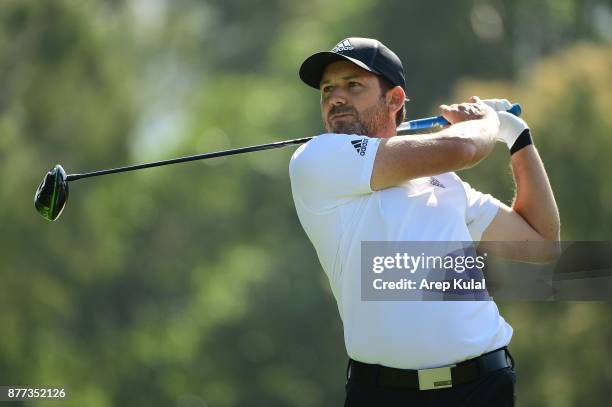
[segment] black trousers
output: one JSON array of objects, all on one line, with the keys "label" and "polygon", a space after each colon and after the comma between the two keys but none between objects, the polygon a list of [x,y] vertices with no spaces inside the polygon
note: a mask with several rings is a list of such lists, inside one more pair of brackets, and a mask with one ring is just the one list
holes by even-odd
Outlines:
[{"label": "black trousers", "polygon": [[443,407],[514,407],[516,397],[515,392],[516,376],[514,367],[508,367],[491,373],[487,376],[479,380],[443,389],[422,391],[395,387],[388,387],[358,384],[349,380],[346,385],[346,396],[344,407]]}]

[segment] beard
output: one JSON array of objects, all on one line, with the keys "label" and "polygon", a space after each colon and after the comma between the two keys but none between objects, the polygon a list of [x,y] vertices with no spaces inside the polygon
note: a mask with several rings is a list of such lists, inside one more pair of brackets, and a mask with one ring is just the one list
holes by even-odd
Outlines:
[{"label": "beard", "polygon": [[385,126],[389,111],[384,102],[384,98],[380,98],[378,103],[364,110],[360,115],[353,106],[344,106],[332,107],[328,114],[328,118],[335,114],[345,113],[349,113],[354,116],[340,120],[332,122],[328,121],[328,131],[341,134],[353,134],[369,136],[376,133],[377,131]]}]

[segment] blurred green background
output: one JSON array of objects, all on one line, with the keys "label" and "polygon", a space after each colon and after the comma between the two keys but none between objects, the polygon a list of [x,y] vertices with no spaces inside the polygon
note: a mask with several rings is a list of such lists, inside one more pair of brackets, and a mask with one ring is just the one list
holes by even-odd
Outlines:
[{"label": "blurred green background", "polygon": [[[411,2],[396,0],[240,0],[54,0],[1,0],[0,5],[0,305],[0,385],[66,386],[72,399],[60,405],[91,406],[335,406],[343,404],[346,357],[338,311],[314,251],[299,225],[290,194],[288,164],[293,148],[73,182],[66,211],[56,223],[45,222],[33,209],[33,192],[47,170],[59,162],[71,173],[319,134],[321,130],[317,92],[301,84],[296,73],[302,60],[314,51],[328,49],[347,36],[375,36],[400,54],[407,73],[409,118],[432,116],[438,104],[459,101],[472,94],[520,101],[550,176],[561,212],[563,240],[609,240],[612,236],[612,113],[612,1],[600,0],[472,0]],[[499,303],[500,311],[516,330],[511,346],[518,364],[518,406],[610,406],[612,378],[610,303]],[[509,203],[514,193],[506,147],[500,144],[486,161],[460,175],[480,189]],[[48,405],[29,401],[25,406]]]}]

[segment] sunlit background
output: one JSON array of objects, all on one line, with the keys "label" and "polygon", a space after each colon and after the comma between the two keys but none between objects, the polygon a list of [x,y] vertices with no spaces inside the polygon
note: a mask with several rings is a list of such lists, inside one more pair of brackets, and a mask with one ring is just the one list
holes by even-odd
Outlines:
[{"label": "sunlit background", "polygon": [[[236,0],[1,0],[0,5],[0,285],[0,385],[63,386],[71,398],[61,406],[335,406],[343,404],[346,359],[340,319],[325,276],[294,212],[288,177],[289,148],[72,182],[68,204],[60,220],[50,224],[34,212],[33,192],[47,170],[59,162],[71,173],[319,134],[321,127],[317,92],[300,83],[297,73],[301,61],[315,51],[329,49],[346,36],[377,37],[402,57],[407,76],[409,118],[435,115],[439,104],[460,101],[474,94],[484,97],[504,97],[521,102],[557,196],[564,240],[610,240],[612,236],[612,2],[608,0],[490,1]],[[516,331],[510,347],[518,364],[518,406],[601,406],[610,405],[612,323],[609,303],[507,302],[498,306]],[[507,150],[501,143],[483,164],[459,174],[477,188],[509,203],[514,193]],[[30,401],[23,406],[47,405]]]}]

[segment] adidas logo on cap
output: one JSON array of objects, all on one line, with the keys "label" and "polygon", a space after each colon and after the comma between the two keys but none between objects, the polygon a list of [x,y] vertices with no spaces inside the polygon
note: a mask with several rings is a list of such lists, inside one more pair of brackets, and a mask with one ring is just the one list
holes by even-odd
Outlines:
[{"label": "adidas logo on cap", "polygon": [[359,155],[364,156],[367,148],[368,140],[367,138],[364,138],[360,140],[352,140],[351,143],[356,150]]},{"label": "adidas logo on cap", "polygon": [[351,44],[347,38],[336,45],[331,51],[332,52],[336,53],[342,51],[353,50],[354,48]]}]

